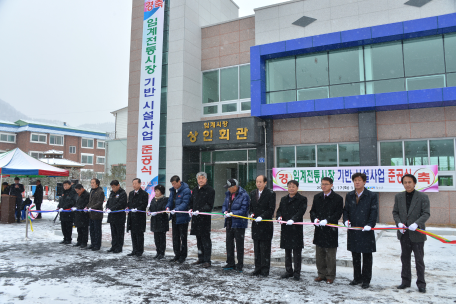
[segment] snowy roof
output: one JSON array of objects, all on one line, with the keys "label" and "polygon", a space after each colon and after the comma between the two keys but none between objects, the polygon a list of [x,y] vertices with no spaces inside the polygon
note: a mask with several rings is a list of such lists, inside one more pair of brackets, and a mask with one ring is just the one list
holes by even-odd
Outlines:
[{"label": "snowy roof", "polygon": [[117,110],[110,112],[110,113],[114,115],[114,114],[123,110],[128,109],[128,106],[121,108]]},{"label": "snowy roof", "polygon": [[39,160],[50,165],[52,165],[58,167],[84,167],[84,165],[80,163],[65,159],[47,158],[41,158]]},{"label": "snowy roof", "polygon": [[53,150],[49,150],[45,152],[42,153],[44,154],[54,154],[61,155],[65,152],[61,151],[60,151],[52,149]]}]

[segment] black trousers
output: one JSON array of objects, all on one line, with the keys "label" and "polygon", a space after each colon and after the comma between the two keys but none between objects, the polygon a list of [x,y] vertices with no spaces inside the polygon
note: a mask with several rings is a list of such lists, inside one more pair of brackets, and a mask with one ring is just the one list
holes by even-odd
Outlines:
[{"label": "black trousers", "polygon": [[254,244],[254,255],[255,269],[254,271],[263,275],[269,275],[270,266],[271,258],[271,244],[272,240],[253,240]]},{"label": "black trousers", "polygon": [[[292,249],[285,249],[285,264],[286,272],[290,274],[298,275],[299,276],[301,271],[302,255],[302,248],[296,248]],[[294,264],[294,271],[292,265],[292,264]]]},{"label": "black trousers", "polygon": [[102,225],[101,227],[102,220],[94,220],[90,219],[89,222],[90,229],[90,233],[91,245],[95,248],[99,249],[101,246],[101,241],[102,229]]},{"label": "black trousers", "polygon": [[72,240],[72,232],[73,222],[71,221],[61,221],[61,226],[62,232],[64,239],[65,242],[71,242]]},{"label": "black trousers", "polygon": [[[36,208],[36,210],[41,210],[42,200],[36,200],[34,201]],[[40,213],[38,213],[37,217],[38,219],[42,218],[42,214]]]},{"label": "black trousers", "polygon": [[[360,282],[367,283],[369,284],[371,280],[372,276],[372,272],[373,258],[372,253],[364,253],[360,253],[352,252],[353,265],[354,271],[354,280]],[[361,266],[361,254],[362,254],[362,269]]]},{"label": "black trousers", "polygon": [[172,232],[173,248],[175,256],[175,258],[182,259],[186,259],[188,252],[187,238],[188,230],[188,223],[180,224],[176,224],[175,221],[175,217],[173,217],[172,226]]},{"label": "black trousers", "polygon": [[424,242],[412,242],[410,239],[408,230],[406,230],[400,241],[402,251],[401,255],[402,269],[401,275],[402,279],[402,284],[409,286],[411,286],[411,281],[412,277],[411,270],[411,254],[413,250],[415,259],[415,263],[417,275],[417,279],[416,283],[419,288],[426,288],[425,275],[424,252]]},{"label": "black trousers", "polygon": [[21,219],[21,213],[22,197],[16,196],[15,211],[16,219]]},{"label": "black trousers", "polygon": [[210,233],[206,234],[196,236],[198,252],[198,260],[205,263],[211,263],[211,256],[212,244],[210,236]]},{"label": "black trousers", "polygon": [[[232,266],[236,266],[236,270],[243,270],[244,250],[245,228],[226,228],[226,241],[227,261],[227,265]],[[236,246],[238,265],[235,264],[235,254],[234,252]]]},{"label": "black trousers", "polygon": [[141,232],[133,232],[132,230],[131,235],[133,251],[131,251],[135,254],[142,254],[144,251],[144,232],[140,231]]},{"label": "black trousers", "polygon": [[157,255],[158,254],[165,255],[166,245],[166,233],[165,231],[163,232],[154,232],[154,241],[156,248]]},{"label": "black trousers", "polygon": [[122,223],[110,223],[112,241],[111,242],[111,249],[118,251],[122,251],[123,246],[124,242],[124,236],[125,224],[121,222]]},{"label": "black trousers", "polygon": [[89,226],[84,226],[86,227],[78,227],[77,230],[78,233],[77,242],[78,243],[85,245],[87,245],[88,242]]}]

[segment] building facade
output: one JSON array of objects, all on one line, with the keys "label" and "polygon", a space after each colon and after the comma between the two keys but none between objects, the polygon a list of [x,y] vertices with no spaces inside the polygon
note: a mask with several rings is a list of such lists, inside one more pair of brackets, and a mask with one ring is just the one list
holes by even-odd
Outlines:
[{"label": "building facade", "polygon": [[101,176],[104,174],[105,162],[105,151],[106,133],[86,130],[81,130],[65,126],[57,126],[20,120],[15,122],[0,122],[0,152],[5,152],[17,148],[38,159],[44,158],[44,152],[54,150],[63,152],[62,158],[83,164],[84,166],[83,170],[92,170]]},{"label": "building facade", "polygon": [[[255,9],[255,15],[239,18],[223,15],[218,20],[207,19],[207,3],[178,1],[171,2],[169,11],[170,24],[169,39],[166,141],[166,165],[162,182],[168,185],[169,178],[176,173],[187,180],[200,170],[205,170],[218,194],[216,205],[220,205],[224,190],[220,187],[227,178],[237,177],[244,188],[258,174],[266,173],[272,185],[272,168],[370,166],[437,165],[439,170],[439,193],[428,193],[431,200],[431,224],[456,224],[455,176],[456,70],[456,3],[452,0],[414,1],[370,0],[297,0]],[[137,121],[137,106],[139,95],[139,51],[133,49],[141,44],[140,23],[144,1],[133,1],[129,118]],[[127,180],[135,175],[137,122],[129,122],[127,160]],[[379,196],[381,222],[391,222],[395,193],[381,192]],[[303,192],[310,202],[315,192]],[[278,191],[277,200],[287,193]]]}]

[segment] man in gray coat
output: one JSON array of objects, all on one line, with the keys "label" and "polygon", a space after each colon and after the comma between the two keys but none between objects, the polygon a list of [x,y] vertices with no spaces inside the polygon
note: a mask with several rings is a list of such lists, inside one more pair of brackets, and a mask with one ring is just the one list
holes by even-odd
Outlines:
[{"label": "man in gray coat", "polygon": [[417,279],[416,283],[420,292],[425,293],[426,291],[424,255],[424,243],[427,239],[425,235],[416,231],[417,228],[425,231],[425,222],[430,218],[430,204],[428,196],[421,192],[415,190],[415,186],[417,182],[416,177],[410,174],[405,174],[402,178],[402,183],[406,191],[395,195],[395,202],[393,210],[393,216],[398,228],[404,228],[408,227],[408,229],[401,229],[397,232],[401,245],[402,255],[401,253],[402,270],[401,274],[402,282],[397,288],[404,289],[411,286],[411,253],[414,252],[417,275]]}]

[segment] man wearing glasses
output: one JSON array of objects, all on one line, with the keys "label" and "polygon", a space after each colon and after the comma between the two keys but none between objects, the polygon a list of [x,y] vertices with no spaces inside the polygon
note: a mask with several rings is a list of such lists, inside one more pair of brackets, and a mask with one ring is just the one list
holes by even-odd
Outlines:
[{"label": "man wearing glasses", "polygon": [[336,274],[336,256],[338,244],[338,229],[333,227],[326,227],[328,223],[333,224],[337,224],[343,213],[343,198],[338,194],[331,190],[333,186],[333,180],[327,176],[321,179],[321,187],[322,191],[314,196],[313,203],[310,213],[310,216],[315,225],[314,238],[313,242],[316,246],[316,261],[318,276],[314,279],[317,283],[326,280],[326,284],[333,284]]}]

